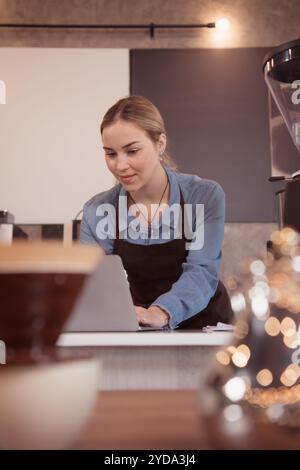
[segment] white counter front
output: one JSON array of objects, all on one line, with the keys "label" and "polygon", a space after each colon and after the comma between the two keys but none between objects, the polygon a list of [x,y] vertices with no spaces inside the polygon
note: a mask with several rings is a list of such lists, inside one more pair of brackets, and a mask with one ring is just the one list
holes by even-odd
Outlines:
[{"label": "white counter front", "polygon": [[88,354],[98,357],[102,365],[101,381],[99,379],[99,388],[104,390],[161,389],[197,389],[201,380],[211,368],[215,360],[215,355],[219,348],[230,343],[233,337],[232,332],[218,332],[206,333],[199,331],[141,331],[139,332],[112,332],[90,333],[65,333],[60,336],[58,343],[61,354],[72,355]]}]

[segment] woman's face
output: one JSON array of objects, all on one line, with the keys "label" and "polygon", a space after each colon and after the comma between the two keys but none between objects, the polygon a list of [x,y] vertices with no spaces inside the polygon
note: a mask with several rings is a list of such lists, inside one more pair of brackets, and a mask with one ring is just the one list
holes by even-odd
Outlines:
[{"label": "woman's face", "polygon": [[140,189],[148,183],[160,166],[160,153],[165,150],[165,135],[161,134],[159,141],[154,143],[143,129],[129,122],[123,120],[119,120],[114,123],[104,128],[102,134],[103,147],[105,151],[105,157],[108,168],[115,177],[127,191],[135,191]]}]

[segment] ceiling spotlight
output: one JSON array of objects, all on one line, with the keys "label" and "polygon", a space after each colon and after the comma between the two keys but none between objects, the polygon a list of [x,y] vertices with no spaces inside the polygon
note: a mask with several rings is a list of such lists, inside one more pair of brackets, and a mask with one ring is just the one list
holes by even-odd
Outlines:
[{"label": "ceiling spotlight", "polygon": [[216,23],[216,29],[221,32],[227,32],[230,28],[230,21],[226,18],[220,18]]}]

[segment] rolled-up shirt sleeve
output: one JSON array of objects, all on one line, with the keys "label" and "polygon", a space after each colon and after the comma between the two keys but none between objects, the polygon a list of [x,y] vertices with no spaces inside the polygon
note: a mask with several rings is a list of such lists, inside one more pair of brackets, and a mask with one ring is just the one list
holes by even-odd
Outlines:
[{"label": "rolled-up shirt sleeve", "polygon": [[[224,234],[225,206],[225,195],[223,190],[218,183],[214,183],[207,192],[208,193],[204,203],[204,217],[198,221],[196,216],[194,234],[203,229],[204,239],[202,248],[198,249],[190,249],[185,261],[182,266],[182,273],[179,279],[174,283],[169,291],[159,296],[152,304],[160,307],[170,314],[169,326],[173,329],[177,327],[179,323],[189,318],[205,309],[217,288],[219,277],[219,272],[221,261],[221,250]],[[197,194],[194,199],[193,203],[197,203]],[[199,204],[203,203],[203,199],[198,201]],[[196,241],[194,235],[193,242]]]}]

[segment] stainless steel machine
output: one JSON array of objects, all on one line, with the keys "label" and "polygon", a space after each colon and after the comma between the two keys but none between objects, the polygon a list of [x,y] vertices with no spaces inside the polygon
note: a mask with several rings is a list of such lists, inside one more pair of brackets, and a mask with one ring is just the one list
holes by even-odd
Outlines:
[{"label": "stainless steel machine", "polygon": [[[270,92],[282,116],[294,143],[300,154],[300,38],[281,45],[270,51],[264,59],[263,68],[264,76]],[[286,226],[290,226],[300,232],[300,170],[295,167],[295,172],[289,176],[280,176],[272,177],[268,180],[273,181],[285,180],[285,189],[276,192],[278,202],[278,219],[279,227]]]}]

